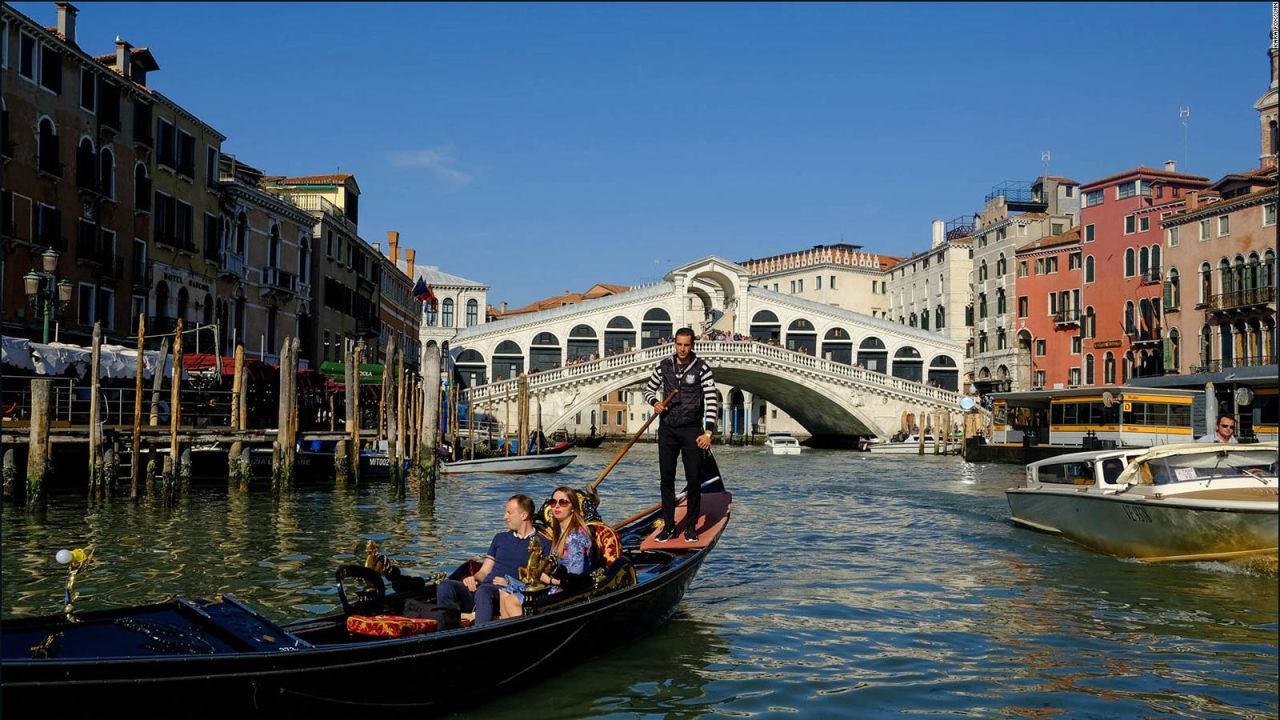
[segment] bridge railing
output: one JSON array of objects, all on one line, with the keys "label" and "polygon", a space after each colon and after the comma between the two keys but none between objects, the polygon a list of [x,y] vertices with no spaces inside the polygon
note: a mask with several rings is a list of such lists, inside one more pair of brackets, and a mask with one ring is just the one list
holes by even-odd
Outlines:
[{"label": "bridge railing", "polygon": [[[889,391],[911,395],[945,405],[958,405],[961,395],[956,392],[862,368],[754,341],[699,341],[695,352],[704,357],[751,357],[771,360],[795,367],[802,367],[852,380],[859,383]],[[528,376],[531,390],[551,387],[573,379],[603,374],[610,371],[654,364],[674,351],[671,344],[655,346],[585,362],[537,372]],[[517,380],[505,380],[471,388],[466,392],[471,402],[489,402],[516,396]]]}]

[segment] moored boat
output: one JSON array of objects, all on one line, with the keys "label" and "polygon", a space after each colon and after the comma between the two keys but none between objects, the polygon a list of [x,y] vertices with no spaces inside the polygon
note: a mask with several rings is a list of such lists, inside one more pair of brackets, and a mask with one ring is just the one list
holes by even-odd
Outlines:
[{"label": "moored boat", "polygon": [[[901,441],[870,444],[866,445],[866,451],[877,454],[920,454],[920,438],[916,435],[910,435]],[[952,440],[941,440],[942,454],[958,454],[960,444]],[[936,443],[933,434],[925,434],[924,439],[924,454],[933,454]]]},{"label": "moored boat", "polygon": [[802,447],[796,439],[788,432],[769,432],[766,438],[765,445],[773,455],[799,455],[802,451]]},{"label": "moored boat", "polygon": [[576,459],[576,455],[568,454],[542,454],[525,456],[511,456],[440,463],[440,472],[444,474],[478,473],[527,474],[556,472],[566,467]]},{"label": "moored boat", "polygon": [[1146,449],[1095,451],[1062,455],[1028,465],[1026,486],[1005,491],[1014,523],[1060,535],[1099,552],[1150,561],[1219,560],[1254,555],[1276,554],[1278,532],[1277,443],[1254,444],[1178,444]]},{"label": "moored boat", "polygon": [[[436,583],[406,582],[402,575],[389,575],[393,589],[387,590],[378,572],[364,566],[344,566],[338,570],[342,613],[280,626],[229,595],[78,614],[72,621],[62,615],[3,621],[0,690],[4,716],[34,715],[54,700],[60,712],[89,713],[96,709],[134,707],[142,697],[150,707],[188,707],[187,713],[209,716],[269,711],[295,716],[305,711],[434,708],[474,702],[517,685],[541,681],[587,657],[647,635],[670,618],[708,554],[715,547],[731,516],[732,498],[717,478],[704,484],[697,542],[654,543],[656,507],[617,527],[618,553],[594,574],[592,586],[580,594],[549,595],[527,601],[524,616],[470,627],[430,630],[430,623],[413,623],[419,634],[387,639],[364,634],[379,616],[393,616],[384,622],[401,628],[409,602],[434,603]],[[349,600],[341,584],[344,576],[361,578],[370,588]],[[494,652],[515,642],[521,652]]]}]

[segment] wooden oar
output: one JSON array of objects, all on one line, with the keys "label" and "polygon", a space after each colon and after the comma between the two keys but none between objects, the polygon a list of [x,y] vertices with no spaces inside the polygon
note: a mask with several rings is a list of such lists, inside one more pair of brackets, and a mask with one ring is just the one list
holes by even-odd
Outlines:
[{"label": "wooden oar", "polygon": [[[585,494],[589,496],[594,504],[599,505],[599,500],[597,488],[628,451],[638,440],[657,417],[659,413],[654,413],[649,418],[622,449],[618,453],[597,478],[586,489]],[[663,405],[669,404],[678,392],[673,389],[662,402]]]}]

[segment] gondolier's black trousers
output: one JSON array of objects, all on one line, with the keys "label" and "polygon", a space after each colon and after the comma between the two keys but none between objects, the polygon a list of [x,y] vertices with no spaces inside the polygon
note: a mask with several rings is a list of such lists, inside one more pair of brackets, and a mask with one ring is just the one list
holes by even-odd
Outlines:
[{"label": "gondolier's black trousers", "polygon": [[694,528],[700,515],[700,497],[701,471],[704,451],[696,445],[696,440],[705,430],[700,426],[669,427],[663,423],[657,433],[661,484],[662,516],[665,528],[673,528],[676,502],[675,483],[676,460],[678,456],[683,458],[686,482],[688,527]]}]

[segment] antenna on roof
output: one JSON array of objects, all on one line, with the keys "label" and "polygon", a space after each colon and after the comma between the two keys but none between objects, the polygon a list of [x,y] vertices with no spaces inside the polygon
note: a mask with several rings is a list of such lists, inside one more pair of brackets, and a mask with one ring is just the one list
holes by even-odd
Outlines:
[{"label": "antenna on roof", "polygon": [[1179,111],[1183,132],[1184,155],[1183,172],[1189,172],[1188,151],[1189,120],[1191,113],[1189,106],[1181,106]]},{"label": "antenna on roof", "polygon": [[1051,150],[1046,150],[1041,152],[1041,159],[1043,167],[1042,175],[1047,176],[1050,162],[1051,160]]}]

